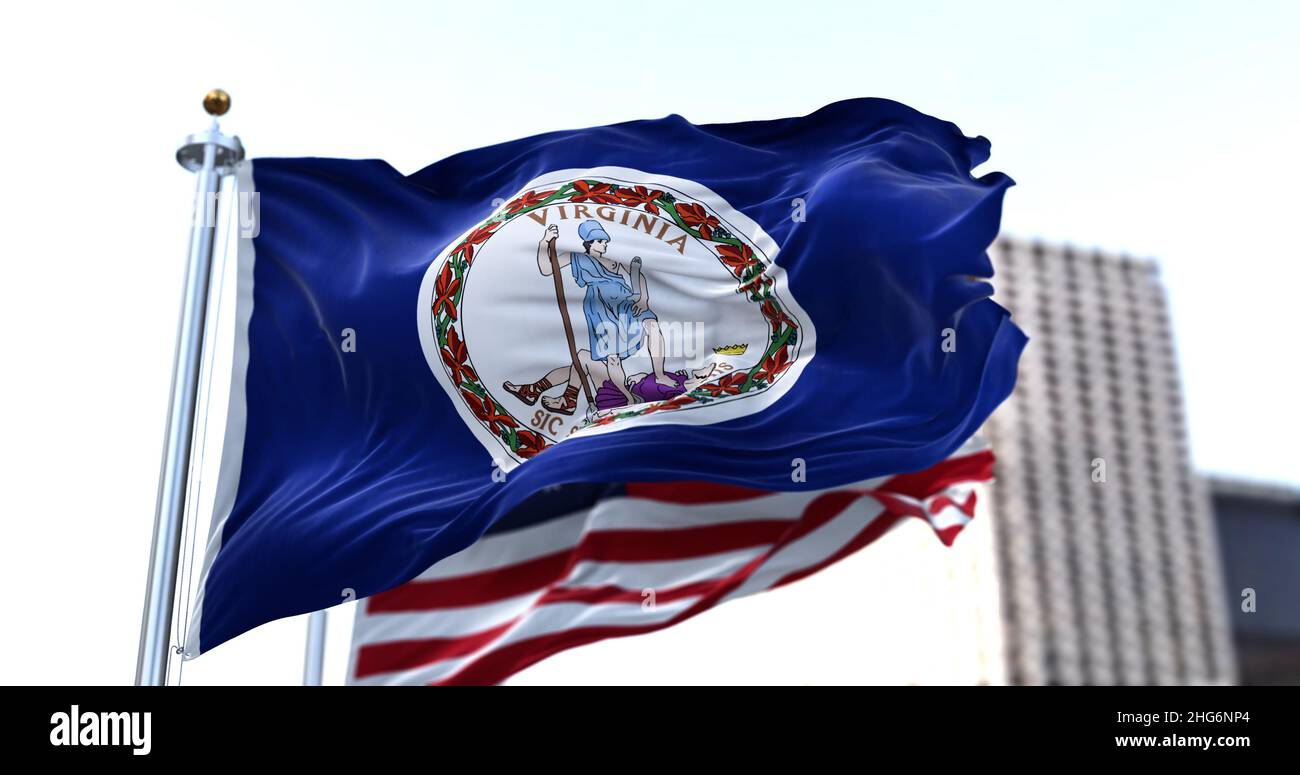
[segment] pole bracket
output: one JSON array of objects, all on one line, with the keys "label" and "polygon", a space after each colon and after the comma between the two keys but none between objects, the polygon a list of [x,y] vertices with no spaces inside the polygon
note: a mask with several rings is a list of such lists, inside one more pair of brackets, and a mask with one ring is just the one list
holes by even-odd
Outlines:
[{"label": "pole bracket", "polygon": [[181,143],[176,152],[177,163],[191,172],[197,172],[204,167],[205,147],[213,145],[215,152],[215,171],[222,176],[232,174],[236,165],[244,159],[244,149],[238,137],[224,135],[219,129],[214,119],[212,127],[205,131],[190,135]]}]

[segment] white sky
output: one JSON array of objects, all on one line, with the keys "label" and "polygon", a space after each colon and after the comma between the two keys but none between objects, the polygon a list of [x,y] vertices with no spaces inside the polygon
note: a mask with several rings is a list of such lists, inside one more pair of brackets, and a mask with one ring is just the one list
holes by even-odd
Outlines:
[{"label": "white sky", "polygon": [[[1205,470],[1300,484],[1294,310],[1300,258],[1294,239],[1300,114],[1300,11],[1291,3],[822,3],[389,3],[365,12],[357,3],[6,4],[0,14],[1,139],[7,156],[0,196],[4,278],[0,285],[5,367],[0,387],[0,478],[5,496],[0,562],[10,622],[0,656],[0,682],[123,683],[132,679],[193,179],[171,159],[177,141],[206,125],[198,100],[213,85],[235,96],[225,127],[241,136],[252,155],[381,157],[408,173],[453,152],[543,131],[679,113],[698,123],[802,115],[830,101],[855,96],[893,97],[993,140],[992,168],[1016,177],[1003,220],[1006,233],[1159,258],[1171,296],[1197,465]],[[270,626],[191,665],[204,681],[297,681],[302,622]],[[753,624],[710,633],[685,647],[716,655],[790,646],[789,639],[755,644]],[[592,663],[558,660],[548,680],[590,680]],[[841,603],[824,584],[810,603],[828,612]],[[705,667],[682,666],[676,680],[709,680]],[[772,611],[760,599],[747,609],[760,621]],[[609,656],[607,675],[634,681]]]}]

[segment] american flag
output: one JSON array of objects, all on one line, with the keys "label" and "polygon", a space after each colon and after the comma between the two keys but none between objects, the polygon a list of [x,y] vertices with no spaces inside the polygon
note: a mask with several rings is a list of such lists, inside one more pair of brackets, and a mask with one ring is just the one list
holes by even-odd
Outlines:
[{"label": "american flag", "polygon": [[908,516],[926,520],[947,546],[974,515],[976,484],[992,479],[993,455],[983,442],[974,439],[949,458],[928,469],[820,491],[772,492],[701,482],[565,485],[540,492],[496,524],[474,545],[435,564],[414,580],[362,601],[354,623],[349,682],[355,684],[495,684],[559,651],[603,639],[645,633],[671,626],[726,601],[798,581],[858,551]]}]

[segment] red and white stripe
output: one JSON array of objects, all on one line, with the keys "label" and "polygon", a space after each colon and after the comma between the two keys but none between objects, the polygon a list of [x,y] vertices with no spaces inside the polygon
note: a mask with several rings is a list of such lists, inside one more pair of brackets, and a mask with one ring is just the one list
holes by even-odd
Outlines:
[{"label": "red and white stripe", "polygon": [[948,546],[974,514],[976,484],[992,478],[993,455],[982,442],[972,441],[946,460],[922,472],[881,478],[824,491],[774,493],[700,482],[628,484],[627,495],[604,500],[589,509],[537,525],[488,536],[403,585],[365,600],[355,619],[349,681],[356,684],[494,684],[558,651],[602,639],[648,632],[673,625],[722,602],[799,580],[863,548],[905,517],[924,518]]}]

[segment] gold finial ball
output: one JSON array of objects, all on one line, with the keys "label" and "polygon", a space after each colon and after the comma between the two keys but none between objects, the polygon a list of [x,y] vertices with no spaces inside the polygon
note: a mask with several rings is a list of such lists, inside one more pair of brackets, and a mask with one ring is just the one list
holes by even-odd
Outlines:
[{"label": "gold finial ball", "polygon": [[215,116],[221,116],[227,113],[231,104],[231,97],[227,92],[221,89],[213,89],[206,94],[203,101],[204,108],[208,114]]}]

